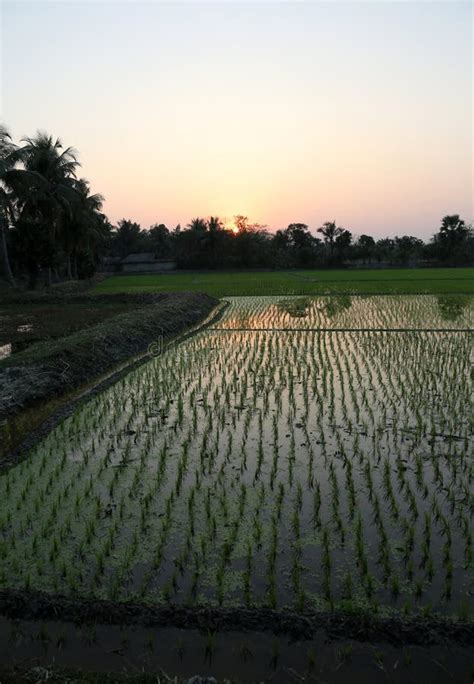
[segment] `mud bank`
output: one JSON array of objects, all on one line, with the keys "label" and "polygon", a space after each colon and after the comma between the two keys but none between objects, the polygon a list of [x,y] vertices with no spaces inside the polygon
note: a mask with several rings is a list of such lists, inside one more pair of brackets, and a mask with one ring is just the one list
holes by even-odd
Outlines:
[{"label": "mud bank", "polygon": [[464,645],[474,645],[474,622],[439,617],[400,616],[383,617],[372,613],[318,612],[295,613],[289,610],[276,610],[259,607],[247,608],[190,607],[72,598],[40,592],[1,590],[0,595],[0,614],[10,619],[42,620],[61,620],[78,624],[137,625],[148,627],[169,627],[192,629],[208,632],[237,631],[241,632],[254,631],[287,635],[296,640],[312,639],[321,629],[332,639],[348,639],[367,642],[384,642],[396,645],[429,645],[450,641]]}]

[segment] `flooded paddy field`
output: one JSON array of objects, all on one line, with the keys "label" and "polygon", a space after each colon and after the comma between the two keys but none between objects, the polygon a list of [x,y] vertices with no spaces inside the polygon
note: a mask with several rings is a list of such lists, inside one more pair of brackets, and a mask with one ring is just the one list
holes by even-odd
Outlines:
[{"label": "flooded paddy field", "polygon": [[302,614],[313,611],[367,611],[379,615],[439,615],[471,620],[474,588],[472,533],[474,457],[474,414],[472,410],[472,300],[465,298],[441,305],[436,297],[404,297],[233,298],[221,322],[146,363],[77,410],[42,441],[24,460],[0,475],[0,588],[100,600],[141,602],[148,605],[289,610]]}]

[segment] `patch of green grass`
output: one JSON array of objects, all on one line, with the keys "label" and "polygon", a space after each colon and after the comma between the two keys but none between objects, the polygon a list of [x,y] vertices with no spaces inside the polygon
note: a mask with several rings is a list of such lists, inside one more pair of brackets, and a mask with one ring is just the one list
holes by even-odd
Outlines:
[{"label": "patch of green grass", "polygon": [[474,268],[448,268],[424,269],[394,269],[287,271],[209,272],[178,272],[170,274],[136,275],[117,275],[103,281],[96,288],[96,292],[107,293],[130,292],[199,291],[218,297],[232,296],[273,295],[292,294],[296,295],[315,294],[443,294],[474,293]]}]

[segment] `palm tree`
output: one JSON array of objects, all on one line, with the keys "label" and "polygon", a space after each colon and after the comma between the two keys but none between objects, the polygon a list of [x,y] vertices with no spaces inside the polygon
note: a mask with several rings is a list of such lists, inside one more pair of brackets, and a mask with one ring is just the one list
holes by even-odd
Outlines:
[{"label": "palm tree", "polygon": [[330,222],[326,222],[319,228],[317,232],[323,234],[325,246],[327,253],[327,261],[328,265],[334,265],[337,263],[342,262],[352,240],[352,235],[348,230],[337,226],[335,221]]},{"label": "palm tree", "polygon": [[62,222],[60,236],[62,245],[67,255],[67,272],[69,280],[77,276],[77,256],[82,251],[92,250],[101,238],[101,229],[103,225],[101,211],[104,199],[101,194],[90,194],[89,182],[85,179],[74,179],[68,179],[68,184],[75,193],[75,197],[71,203],[71,211],[66,212]]},{"label": "palm tree", "polygon": [[[78,194],[74,184],[76,170],[79,165],[74,150],[70,148],[63,149],[62,143],[43,132],[38,132],[35,137],[23,139],[25,144],[20,151],[20,158],[29,178],[36,179],[30,192],[17,192],[17,228],[21,236],[20,242],[31,252],[27,256],[26,262],[30,277],[30,287],[34,287],[40,265],[50,268],[56,253],[54,241],[63,237],[65,221],[71,217],[74,205],[78,200]],[[70,254],[67,254],[68,262],[68,272],[70,273]]]},{"label": "palm tree", "polygon": [[40,174],[51,183],[57,185],[61,185],[66,178],[75,177],[77,168],[79,165],[74,148],[70,147],[64,149],[60,139],[53,140],[53,137],[42,131],[38,131],[35,137],[22,139],[25,144],[21,151],[21,156],[26,169]]},{"label": "palm tree", "polygon": [[76,239],[74,265],[75,277],[77,277],[77,256],[80,252],[92,254],[96,252],[97,246],[103,241],[106,231],[108,234],[108,225],[104,220],[104,216],[101,212],[104,200],[104,197],[100,193],[91,194],[88,180],[81,179],[75,184],[75,188],[79,196],[79,203],[78,212],[79,218]]},{"label": "palm tree", "polygon": [[13,143],[9,134],[5,127],[0,125],[0,248],[2,255],[2,270],[8,282],[14,287],[15,282],[9,258],[7,239],[7,233],[12,206],[12,198],[8,182],[8,175],[10,171],[14,169],[18,161],[17,148]]},{"label": "palm tree", "polygon": [[321,227],[316,230],[320,233],[324,236],[324,241],[332,247],[337,237],[342,234],[344,228],[337,227],[336,222],[335,221],[331,222],[325,222]]},{"label": "palm tree", "polygon": [[206,243],[208,248],[209,255],[208,257],[210,264],[214,269],[217,265],[217,260],[218,248],[221,243],[222,239],[226,239],[227,235],[224,231],[224,227],[222,221],[217,217],[210,216],[208,220],[207,225],[208,230]]},{"label": "palm tree", "polygon": [[0,235],[3,267],[3,271],[10,284],[15,285],[8,252],[7,232],[11,224],[15,224],[19,198],[29,197],[33,198],[45,190],[45,182],[41,175],[33,171],[29,171],[21,166],[23,152],[24,148],[20,148],[13,143],[7,130],[4,126],[0,126]]},{"label": "palm tree", "polygon": [[193,218],[187,226],[187,228],[194,231],[203,233],[206,232],[208,226],[206,220],[202,218],[198,217],[194,218]]},{"label": "palm tree", "polygon": [[217,217],[210,216],[207,222],[207,227],[209,231],[215,233],[219,231],[224,229],[224,227],[222,221]]},{"label": "palm tree", "polygon": [[463,241],[468,234],[469,230],[464,221],[459,215],[448,215],[443,217],[439,233],[441,241],[442,241],[450,245],[450,246]]}]

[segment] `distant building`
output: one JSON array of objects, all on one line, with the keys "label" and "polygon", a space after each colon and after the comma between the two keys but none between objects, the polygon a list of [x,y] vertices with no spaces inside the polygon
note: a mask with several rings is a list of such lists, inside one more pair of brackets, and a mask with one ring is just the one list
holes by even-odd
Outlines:
[{"label": "distant building", "polygon": [[103,261],[103,269],[105,272],[120,273],[157,273],[176,270],[176,262],[172,259],[160,259],[153,253],[138,253],[136,254],[130,254],[124,258],[116,257],[105,257]]},{"label": "distant building", "polygon": [[114,273],[118,272],[121,262],[121,257],[105,256],[102,261],[100,270],[106,273]]}]

